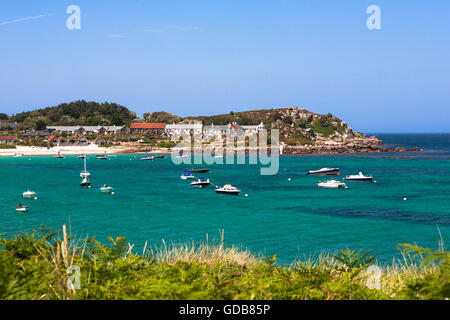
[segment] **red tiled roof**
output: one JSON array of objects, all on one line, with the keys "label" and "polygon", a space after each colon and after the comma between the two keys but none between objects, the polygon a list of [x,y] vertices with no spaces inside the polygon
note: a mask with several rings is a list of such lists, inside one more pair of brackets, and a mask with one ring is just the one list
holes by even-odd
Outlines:
[{"label": "red tiled roof", "polygon": [[130,128],[131,129],[164,129],[165,127],[165,123],[131,123]]},{"label": "red tiled roof", "polygon": [[0,136],[0,140],[15,140],[16,138],[16,136]]}]

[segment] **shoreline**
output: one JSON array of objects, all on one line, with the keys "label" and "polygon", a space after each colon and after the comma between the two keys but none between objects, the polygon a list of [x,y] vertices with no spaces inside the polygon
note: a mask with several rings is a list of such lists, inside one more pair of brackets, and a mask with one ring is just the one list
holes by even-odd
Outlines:
[{"label": "shoreline", "polygon": [[[52,156],[59,153],[63,155],[96,154],[146,154],[150,153],[161,154],[170,154],[173,150],[177,150],[177,148],[137,147],[122,146],[114,147],[100,147],[96,145],[90,145],[88,146],[64,146],[49,148],[41,147],[17,146],[16,149],[0,149],[0,157],[13,157],[18,154],[22,156]],[[419,152],[424,150],[417,147],[408,149],[399,147],[394,148],[378,147],[359,147],[319,145],[287,146],[282,144],[279,151],[279,155],[304,155],[347,154],[370,153],[392,152],[396,153],[401,152]],[[196,149],[192,148],[190,153],[201,153],[211,150],[208,148]],[[260,148],[249,149],[245,148],[245,154],[248,154],[250,150],[257,152],[261,150]],[[267,154],[271,153],[270,146],[266,150]],[[178,148],[180,151],[184,149]]]}]

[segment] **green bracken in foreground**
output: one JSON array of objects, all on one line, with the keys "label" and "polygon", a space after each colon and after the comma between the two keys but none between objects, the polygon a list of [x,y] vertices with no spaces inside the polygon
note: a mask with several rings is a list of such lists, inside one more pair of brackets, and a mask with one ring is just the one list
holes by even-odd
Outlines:
[{"label": "green bracken in foreground", "polygon": [[[64,225],[61,236],[43,228],[30,234],[25,232],[10,239],[5,237],[0,238],[0,299],[337,299],[448,299],[450,295],[450,254],[441,246],[440,250],[434,251],[411,245],[401,245],[405,258],[403,262],[394,262],[392,266],[371,267],[376,259],[367,251],[339,250],[334,253],[284,266],[277,265],[276,256],[265,258],[257,258],[248,251],[235,247],[225,247],[223,243],[223,233],[220,241],[211,243],[207,240],[203,244],[167,245],[152,250],[145,244],[144,251],[137,255],[133,250],[134,246],[127,243],[124,238],[109,239],[109,244],[105,245],[93,239],[76,240],[69,236]],[[80,283],[76,281],[72,266],[80,267]],[[79,289],[70,287],[69,276],[74,286],[80,285]]]}]

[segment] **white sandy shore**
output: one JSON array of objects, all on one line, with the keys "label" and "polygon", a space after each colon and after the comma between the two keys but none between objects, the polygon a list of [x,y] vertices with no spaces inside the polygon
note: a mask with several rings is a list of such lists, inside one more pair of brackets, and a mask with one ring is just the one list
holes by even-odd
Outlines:
[{"label": "white sandy shore", "polygon": [[0,149],[0,156],[13,156],[19,154],[26,156],[51,155],[55,155],[59,152],[63,155],[91,154],[111,154],[123,152],[125,148],[119,147],[112,147],[108,148],[100,147],[97,145],[92,144],[88,146],[62,146],[50,148],[40,147],[23,146],[19,146],[15,149]]}]

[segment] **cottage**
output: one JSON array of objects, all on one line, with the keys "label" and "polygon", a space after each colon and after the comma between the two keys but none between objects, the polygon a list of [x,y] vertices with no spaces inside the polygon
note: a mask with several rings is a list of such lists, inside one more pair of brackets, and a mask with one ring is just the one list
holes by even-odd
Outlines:
[{"label": "cottage", "polygon": [[104,133],[113,134],[119,134],[125,131],[125,126],[81,126],[47,126],[47,131],[50,133],[57,132],[61,133],[76,134],[81,134],[85,133],[92,134],[106,134]]},{"label": "cottage", "polygon": [[131,123],[130,128],[130,132],[133,133],[147,133],[147,132],[160,134],[164,132],[166,125],[165,123]]},{"label": "cottage", "polygon": [[202,123],[198,122],[199,123],[191,124],[166,124],[165,128],[165,132],[168,136],[172,137],[189,136],[197,136],[201,137],[202,135],[203,127]]},{"label": "cottage", "polygon": [[95,138],[94,143],[94,144],[99,145],[103,144],[105,141],[102,135],[99,135]]},{"label": "cottage", "polygon": [[48,143],[56,143],[57,139],[58,138],[54,135],[51,135],[47,140]]},{"label": "cottage", "polygon": [[88,145],[89,143],[89,142],[85,136],[82,136],[78,138],[77,144],[80,145]]},{"label": "cottage", "polygon": [[0,144],[13,144],[16,139],[16,136],[0,136]]},{"label": "cottage", "polygon": [[0,130],[3,130],[14,131],[18,125],[16,121],[15,123],[0,123]]},{"label": "cottage", "polygon": [[80,126],[47,126],[46,128],[49,133],[56,133],[54,132],[63,133],[77,134],[85,132],[84,131],[84,129]]},{"label": "cottage", "polygon": [[33,130],[21,134],[20,136],[27,137],[44,137],[48,135],[48,132],[44,130]]}]

